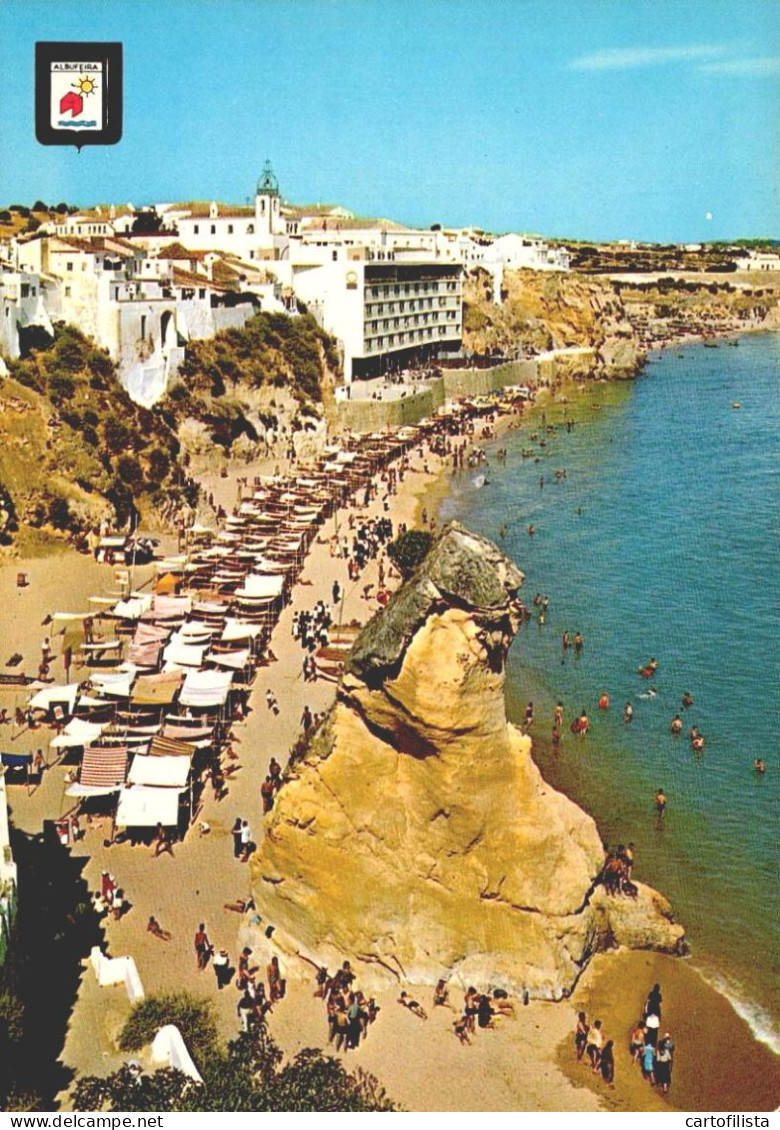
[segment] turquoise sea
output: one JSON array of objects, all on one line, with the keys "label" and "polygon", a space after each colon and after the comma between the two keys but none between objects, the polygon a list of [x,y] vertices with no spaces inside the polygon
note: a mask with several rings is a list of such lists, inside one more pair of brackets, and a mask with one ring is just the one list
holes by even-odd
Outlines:
[{"label": "turquoise sea", "polygon": [[[686,929],[693,960],[707,978],[725,992],[761,1040],[780,1051],[780,993],[778,989],[780,729],[778,519],[780,515],[780,334],[743,336],[738,348],[690,346],[652,355],[643,375],[633,382],[592,385],[529,413],[521,428],[489,446],[488,482],[480,488],[482,470],[458,472],[441,511],[498,542],[525,573],[524,598],[534,616],[518,635],[510,653],[507,694],[510,717],[520,722],[527,701],[534,701],[534,755],[546,778],[594,815],[605,843],[635,841],[636,877],[665,892]],[[549,743],[555,701],[564,702],[566,724],[557,758]],[[571,735],[567,724],[586,708],[593,726],[584,742]],[[562,631],[582,632],[586,643],[579,660],[561,646]],[[693,754],[686,734],[696,724],[707,739],[702,755]],[[547,622],[540,626],[532,600],[538,592],[550,598]],[[661,786],[669,799],[666,818],[658,822],[653,795]],[[636,671],[653,656],[661,665],[651,684]],[[672,738],[668,726],[677,711],[683,716],[684,735]],[[596,700],[605,689],[612,699],[609,711],[598,711]],[[635,712],[630,726],[622,720],[623,706],[630,700]],[[763,778],[752,769],[756,756],[768,762]],[[694,706],[681,710],[682,692],[693,694]],[[494,457],[499,446],[508,448],[504,465]],[[566,478],[556,482],[554,470],[566,470]]]}]

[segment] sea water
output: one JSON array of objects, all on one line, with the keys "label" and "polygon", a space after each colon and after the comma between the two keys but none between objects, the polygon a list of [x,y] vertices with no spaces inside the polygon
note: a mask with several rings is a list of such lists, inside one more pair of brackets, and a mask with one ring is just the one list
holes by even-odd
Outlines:
[{"label": "sea water", "polygon": [[[780,443],[780,334],[741,337],[738,348],[689,346],[654,355],[636,382],[590,384],[533,410],[520,428],[488,447],[489,468],[453,474],[452,490],[441,511],[498,542],[526,574],[522,595],[533,616],[516,638],[508,663],[507,698],[510,717],[520,722],[527,702],[533,701],[534,756],[547,779],[593,814],[605,843],[635,842],[635,877],[663,891],[686,930],[694,963],[727,995],[758,1037],[778,1051],[780,1032],[778,984],[778,802],[780,798],[778,574]],[[554,703],[563,700],[566,719],[559,754],[553,755],[550,740]],[[571,735],[568,723],[585,708],[593,725],[586,740]],[[584,635],[582,655],[562,651],[563,630]],[[687,735],[693,724],[706,736],[703,754],[693,754]],[[669,800],[663,821],[655,814],[654,795],[660,786]],[[550,598],[546,623],[539,624],[535,594]],[[652,657],[660,664],[652,681],[637,672]],[[672,737],[669,723],[679,712],[684,734]],[[608,711],[596,708],[602,691],[611,695]],[[768,762],[764,777],[752,768],[757,756]],[[626,702],[633,706],[633,722],[622,721]],[[681,708],[684,691],[693,694],[694,706]],[[499,447],[508,449],[505,463],[495,457]]]}]

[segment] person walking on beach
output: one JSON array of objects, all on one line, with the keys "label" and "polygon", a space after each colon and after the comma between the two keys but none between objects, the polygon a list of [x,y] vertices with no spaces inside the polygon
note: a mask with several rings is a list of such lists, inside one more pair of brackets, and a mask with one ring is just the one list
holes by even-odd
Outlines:
[{"label": "person walking on beach", "polygon": [[230,968],[230,961],[228,953],[225,949],[220,949],[214,957],[212,963],[216,978],[217,988],[221,990],[230,983],[232,976],[232,971]]},{"label": "person walking on beach", "polygon": [[611,1088],[614,1088],[614,1053],[613,1048],[614,1044],[614,1040],[608,1040],[604,1046],[601,1055],[599,1063],[599,1070],[605,1083]]},{"label": "person walking on beach", "polygon": [[669,1033],[666,1033],[656,1048],[655,1063],[655,1079],[656,1085],[660,1086],[665,1096],[668,1092],[671,1081],[671,1076],[674,1046]]},{"label": "person walking on beach", "polygon": [[211,944],[206,933],[204,923],[200,923],[194,938],[194,948],[196,953],[197,969],[201,970],[205,969],[212,950]]},{"label": "person walking on beach", "polygon": [[575,1031],[574,1039],[575,1051],[575,1057],[577,1062],[582,1061],[588,1041],[589,1026],[587,1022],[587,1017],[585,1011],[579,1011]]},{"label": "person walking on beach", "polygon": [[170,835],[167,829],[161,823],[157,823],[156,844],[154,855],[155,858],[164,853],[168,853],[173,857],[174,853]]},{"label": "person walking on beach", "polygon": [[241,831],[242,821],[240,816],[236,816],[236,822],[230,830],[230,833],[233,838],[233,858],[238,859],[241,854],[242,845],[241,836]]},{"label": "person walking on beach", "polygon": [[601,1029],[601,1021],[597,1019],[594,1022],[588,1033],[588,1041],[586,1049],[593,1073],[597,1073],[604,1043],[603,1036]]}]

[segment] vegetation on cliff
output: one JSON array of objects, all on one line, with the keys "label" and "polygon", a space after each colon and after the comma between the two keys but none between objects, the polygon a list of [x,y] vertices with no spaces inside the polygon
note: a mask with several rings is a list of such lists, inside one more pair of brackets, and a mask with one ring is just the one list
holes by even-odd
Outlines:
[{"label": "vegetation on cliff", "polygon": [[121,386],[111,357],[72,326],[59,325],[53,342],[42,343],[23,359],[8,363],[9,375],[0,385],[0,486],[4,524],[0,536],[6,545],[21,533],[37,530],[45,540],[85,532],[103,518],[123,524],[135,508],[143,516],[154,514],[165,520],[185,498],[194,501],[194,484],[188,484],[177,463],[179,444],[173,431],[159,414],[135,404]]},{"label": "vegetation on cliff", "polygon": [[519,351],[539,353],[549,349],[571,347],[592,347],[602,351],[606,365],[620,369],[629,369],[636,361],[632,329],[627,323],[623,302],[612,283],[607,280],[588,278],[572,273],[529,271],[504,271],[501,305],[494,302],[492,277],[479,269],[467,276],[464,286],[464,348],[480,356],[498,353],[513,356]]},{"label": "vegetation on cliff", "polygon": [[231,1041],[225,1048],[219,1043],[211,1003],[182,993],[150,998],[135,1007],[120,1037],[120,1048],[138,1050],[150,1042],[161,1026],[172,1022],[178,1026],[202,1076],[203,1084],[195,1083],[181,1071],[165,1068],[146,1075],[126,1065],[107,1077],[85,1076],[78,1080],[73,1092],[73,1106],[76,1111],[170,1111],[174,1112],[219,1111],[319,1111],[348,1112],[395,1111],[395,1107],[373,1076],[359,1070],[353,1075],[347,1072],[339,1061],[312,1048],[303,1049],[290,1062],[283,1064],[283,1054],[263,1024]]},{"label": "vegetation on cliff", "polygon": [[277,430],[280,422],[277,404],[262,396],[263,391],[284,390],[294,398],[297,408],[298,427],[303,426],[300,417],[315,416],[329,378],[339,369],[339,358],[335,343],[308,314],[298,317],[262,312],[256,314],[242,327],[221,331],[212,338],[192,342],[187,346],[185,360],[177,373],[178,378],[160,407],[164,418],[175,429],[187,421],[198,421],[205,425],[210,439],[227,451],[240,436],[256,443],[266,429]]}]

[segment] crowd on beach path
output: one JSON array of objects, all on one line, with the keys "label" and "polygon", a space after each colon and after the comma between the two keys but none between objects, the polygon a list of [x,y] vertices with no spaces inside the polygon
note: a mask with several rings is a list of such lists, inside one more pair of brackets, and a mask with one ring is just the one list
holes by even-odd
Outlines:
[{"label": "crowd on beach path", "polygon": [[[657,1087],[664,1096],[668,1094],[672,1080],[675,1045],[669,1031],[660,1036],[662,997],[660,986],[657,982],[648,993],[642,1015],[628,1036],[628,1051],[632,1063],[640,1068],[643,1077],[652,1087]],[[600,1018],[589,1022],[586,1012],[580,1011],[577,1018],[574,1036],[575,1057],[577,1062],[589,1065],[593,1074],[599,1075],[609,1088],[614,1088],[615,1070],[614,1039],[606,1039]]]}]

